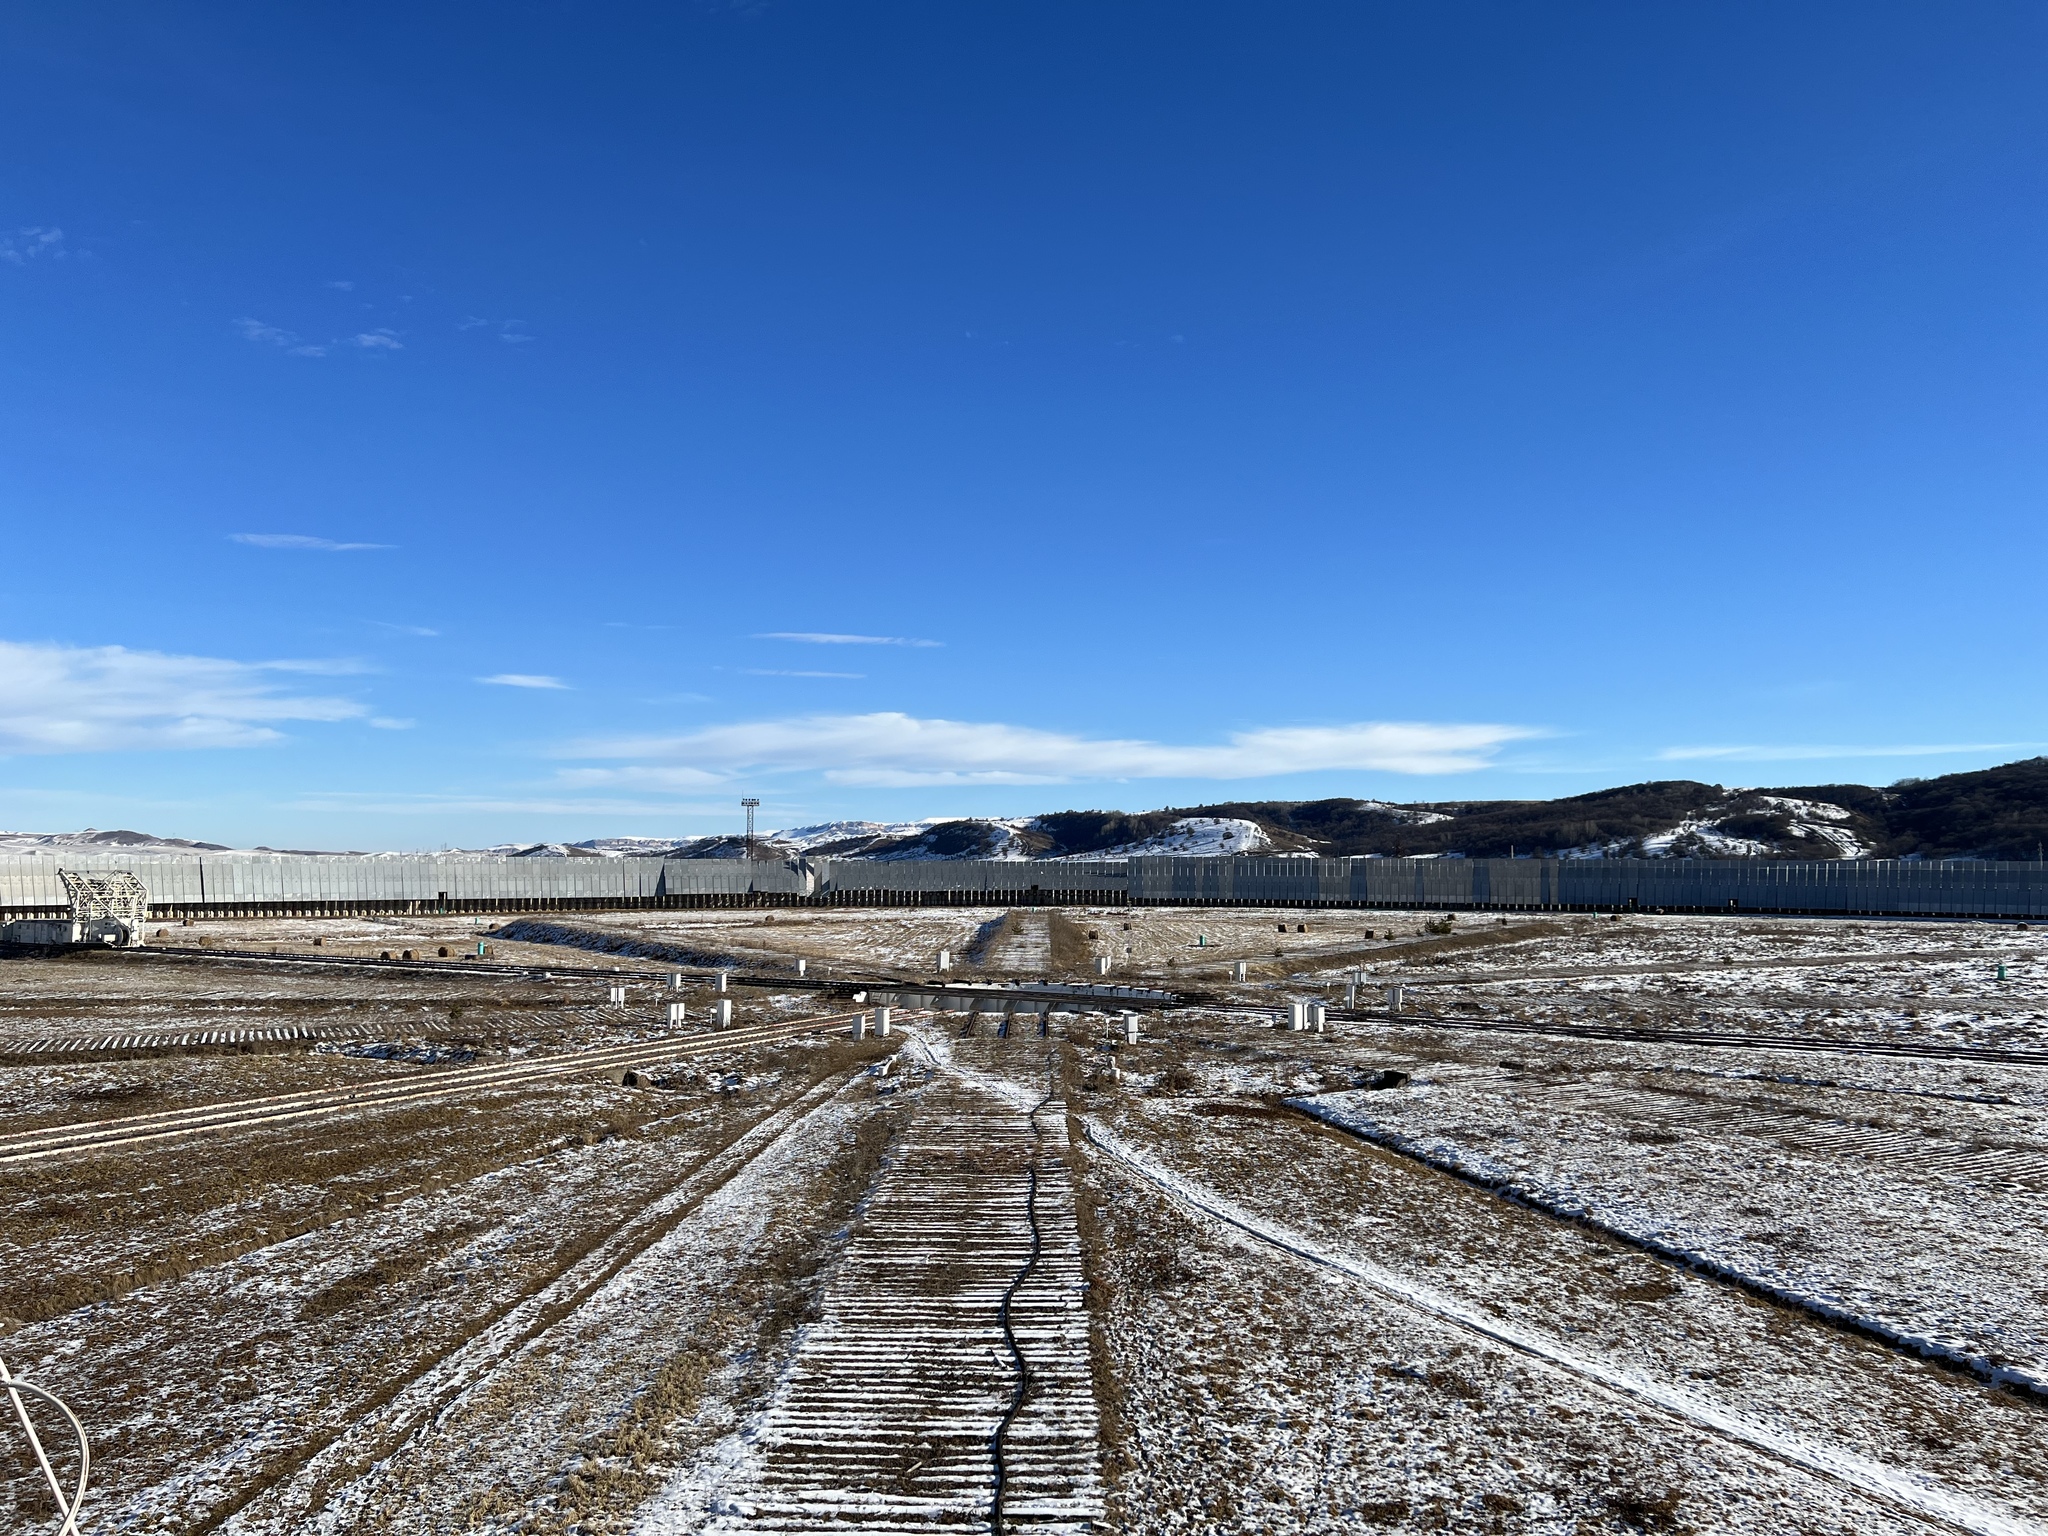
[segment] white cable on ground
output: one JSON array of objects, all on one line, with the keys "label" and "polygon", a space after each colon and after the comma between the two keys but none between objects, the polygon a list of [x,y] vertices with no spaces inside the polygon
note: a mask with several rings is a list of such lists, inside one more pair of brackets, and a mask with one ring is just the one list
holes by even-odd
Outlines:
[{"label": "white cable on ground", "polygon": [[[0,1359],[0,1387],[5,1389],[40,1469],[47,1482],[61,1520],[55,1536],[79,1536],[78,1517],[87,1485],[90,1465],[89,1445],[83,1426],[67,1405],[49,1390],[12,1374]],[[76,1486],[68,1497],[30,1416],[23,1398],[24,1393],[40,1398],[55,1407],[64,1417],[77,1439],[79,1464]]]}]

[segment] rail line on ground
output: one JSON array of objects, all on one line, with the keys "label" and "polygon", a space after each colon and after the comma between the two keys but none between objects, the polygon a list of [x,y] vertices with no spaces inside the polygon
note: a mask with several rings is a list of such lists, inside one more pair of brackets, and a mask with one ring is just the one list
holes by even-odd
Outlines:
[{"label": "rail line on ground", "polygon": [[560,1077],[680,1059],[793,1038],[837,1025],[850,1025],[858,1015],[850,1013],[773,1022],[684,1035],[666,1035],[623,1044],[475,1066],[427,1070],[388,1083],[340,1089],[320,1089],[209,1104],[112,1119],[31,1129],[0,1137],[0,1166],[75,1152],[98,1151],[193,1134],[217,1132],[510,1087]]}]

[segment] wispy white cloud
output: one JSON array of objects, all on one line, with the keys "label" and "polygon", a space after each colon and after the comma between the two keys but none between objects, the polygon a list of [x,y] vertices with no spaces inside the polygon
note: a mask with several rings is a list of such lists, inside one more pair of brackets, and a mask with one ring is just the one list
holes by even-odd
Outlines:
[{"label": "wispy white cloud", "polygon": [[930,639],[813,632],[769,632],[752,636],[759,639],[822,645],[861,645],[936,648],[942,646],[943,642]]},{"label": "wispy white cloud", "polygon": [[871,787],[1043,783],[1154,778],[1239,779],[1338,769],[1418,774],[1466,772],[1486,766],[1503,744],[1544,734],[1531,728],[1505,725],[1369,722],[1326,727],[1280,727],[1236,733],[1220,745],[1172,745],[1142,740],[1093,738],[1002,723],[949,721],[888,712],[856,715],[824,715],[717,726],[682,735],[582,741],[560,750],[562,758],[625,760],[625,767],[570,770],[569,782],[671,787],[711,782],[747,771],[818,771],[831,783]]},{"label": "wispy white cloud", "polygon": [[332,280],[324,284],[325,288],[345,292],[354,291],[356,285],[353,280]]},{"label": "wispy white cloud", "polygon": [[370,620],[372,626],[392,633],[411,637],[428,638],[438,638],[441,632],[435,629],[423,626]]},{"label": "wispy white cloud", "polygon": [[477,682],[482,684],[529,689],[554,690],[566,690],[570,686],[556,677],[544,675],[504,673],[476,678]]},{"label": "wispy white cloud", "polygon": [[367,707],[355,700],[294,694],[281,690],[274,674],[315,670],[319,663],[257,663],[133,650],[118,646],[88,647],[0,641],[0,753],[36,754],[257,746],[282,739],[275,721],[346,721],[367,715]]},{"label": "wispy white cloud", "polygon": [[536,339],[523,331],[524,322],[516,319],[494,321],[484,317],[470,316],[458,323],[457,329],[462,331],[481,330],[494,330],[501,341],[514,344],[530,342]]},{"label": "wispy white cloud", "polygon": [[379,350],[403,350],[404,346],[396,333],[386,328],[378,328],[371,331],[360,333],[350,339],[350,344],[362,349]]},{"label": "wispy white cloud", "polygon": [[839,671],[783,669],[745,668],[740,670],[742,675],[829,679],[863,679],[865,674]]},{"label": "wispy white cloud", "polygon": [[386,730],[410,730],[416,725],[415,720],[383,716],[373,716],[366,723],[375,728]]},{"label": "wispy white cloud", "polygon": [[253,663],[257,668],[264,670],[323,676],[347,676],[364,674],[377,670],[369,663],[357,658],[311,658],[307,659],[285,659]]},{"label": "wispy white cloud", "polygon": [[0,262],[23,267],[40,259],[63,260],[67,254],[62,230],[55,227],[32,226],[17,230],[11,235],[0,238]]},{"label": "wispy white cloud", "polygon": [[1655,754],[1658,761],[1712,760],[1756,762],[1961,755],[2026,750],[2040,747],[2042,743],[2010,742],[1886,745],[1717,745],[1668,747]]},{"label": "wispy white cloud", "polygon": [[235,329],[246,339],[252,342],[281,347],[295,355],[318,357],[326,354],[326,348],[320,345],[304,343],[296,333],[246,316],[234,321]]},{"label": "wispy white cloud", "polygon": [[230,540],[255,547],[269,549],[332,552],[383,550],[395,547],[387,544],[364,542],[343,542],[309,535],[270,533],[237,533],[229,535]]}]

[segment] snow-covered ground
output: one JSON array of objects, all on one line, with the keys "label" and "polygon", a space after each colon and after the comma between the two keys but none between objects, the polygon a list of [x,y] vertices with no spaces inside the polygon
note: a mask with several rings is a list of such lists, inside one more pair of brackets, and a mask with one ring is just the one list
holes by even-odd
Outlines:
[{"label": "snow-covered ground", "polygon": [[[1136,1045],[1104,1017],[1056,1016],[1049,1037],[953,1015],[888,1041],[826,1038],[664,1064],[664,989],[635,982],[624,1010],[607,1004],[613,955],[497,937],[472,918],[214,920],[175,933],[225,948],[353,954],[489,944],[536,975],[317,971],[105,954],[5,962],[0,1043],[59,1028],[354,1019],[368,1034],[287,1054],[0,1062],[0,1131],[435,1072],[453,1060],[643,1041],[648,1087],[591,1077],[0,1169],[0,1353],[82,1409],[103,1459],[87,1510],[97,1530],[522,1532],[878,1529],[882,1509],[986,1531],[984,1455],[1015,1366],[987,1312],[1023,1268],[1018,1221],[1036,1172],[1051,1292],[1024,1300],[1016,1340],[1059,1390],[1026,1400],[1013,1448],[1056,1469],[1013,1523],[1129,1534],[1503,1530],[1554,1536],[1685,1530],[1760,1536],[2048,1529],[2047,1407],[2018,1390],[2048,1366],[2048,1287],[2033,1236],[2048,1215],[2048,1069],[1938,1055],[1945,1044],[2048,1045],[2048,965],[2011,925],[1161,909],[982,910],[818,908],[566,914],[559,922],[819,974],[920,973],[982,932],[1109,954],[1118,975],[1211,999],[1146,1016]],[[1258,1009],[1341,992],[1357,970],[1409,985],[1409,1012],[1291,1034]],[[1707,1026],[1737,1038],[1725,1047],[1481,1032],[1460,1020]],[[1759,1047],[1759,1034],[1918,1043],[1918,1060]],[[785,1017],[815,1001],[775,987],[738,993],[745,1017]],[[21,1470],[0,1463],[0,1526],[29,1523]]]}]

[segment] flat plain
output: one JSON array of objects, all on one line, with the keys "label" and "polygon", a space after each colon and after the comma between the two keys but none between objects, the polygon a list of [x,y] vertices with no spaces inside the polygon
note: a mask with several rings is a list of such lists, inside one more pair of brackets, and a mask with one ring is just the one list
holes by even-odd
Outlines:
[{"label": "flat plain", "polygon": [[[1232,1531],[1827,1532],[2048,1530],[2048,965],[2013,924],[1357,911],[932,908],[213,921],[151,931],[149,951],[0,960],[0,1357],[74,1407],[95,1443],[86,1530],[156,1532]],[[933,977],[943,949],[958,981],[1144,982],[1187,999],[1143,1014],[1135,1043],[1111,1012],[905,1013],[879,1038],[864,990]],[[16,1433],[0,1434],[0,1524],[34,1530],[49,1506]],[[735,973],[733,1025],[713,1027],[715,970]],[[1289,1029],[1287,1003],[1328,1005],[1323,1028]]]}]

